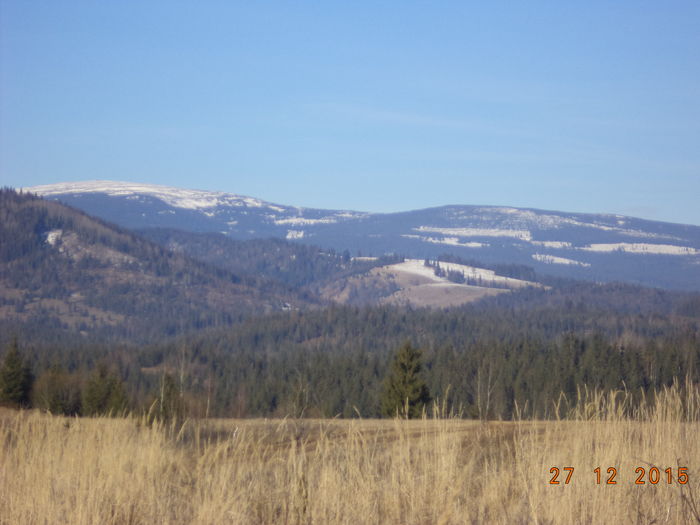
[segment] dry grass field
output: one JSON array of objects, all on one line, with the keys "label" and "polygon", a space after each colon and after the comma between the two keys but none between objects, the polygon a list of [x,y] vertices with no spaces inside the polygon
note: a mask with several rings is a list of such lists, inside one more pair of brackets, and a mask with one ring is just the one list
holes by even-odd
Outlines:
[{"label": "dry grass field", "polygon": [[[633,411],[623,393],[582,395],[575,413],[567,419],[552,421],[480,422],[441,417],[413,421],[389,420],[230,420],[187,421],[182,425],[147,425],[139,418],[68,419],[31,412],[0,412],[0,524],[276,524],[326,524],[577,523],[700,523],[700,391],[687,387],[670,389]],[[558,485],[551,484],[551,467],[559,467]],[[618,469],[613,484],[607,484],[609,466]],[[636,468],[644,468],[643,484],[636,484]],[[568,484],[564,467],[575,468]],[[600,485],[595,471],[600,466]]]}]

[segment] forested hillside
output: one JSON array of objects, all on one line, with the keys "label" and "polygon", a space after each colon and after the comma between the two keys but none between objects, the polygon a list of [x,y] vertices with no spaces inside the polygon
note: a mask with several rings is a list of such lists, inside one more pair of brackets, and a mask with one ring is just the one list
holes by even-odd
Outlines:
[{"label": "forested hillside", "polygon": [[25,352],[39,377],[54,363],[61,363],[68,378],[82,384],[99,363],[105,364],[124,381],[131,408],[148,409],[165,382],[184,399],[191,415],[246,416],[316,416],[373,417],[381,415],[382,390],[392,353],[408,339],[422,351],[423,375],[433,400],[445,401],[449,409],[468,417],[511,418],[517,407],[538,417],[551,416],[557,401],[563,414],[583,388],[626,389],[636,397],[650,395],[675,381],[700,380],[700,298],[696,295],[652,291],[628,286],[598,286],[584,294],[573,285],[568,291],[525,290],[458,309],[436,310],[389,307],[373,308],[331,307],[323,310],[286,312],[248,319],[232,327],[210,331],[146,346],[98,346],[25,344]]},{"label": "forested hillside", "polygon": [[271,284],[263,287],[255,278],[242,277],[232,272],[196,261],[183,254],[170,251],[131,233],[63,205],[6,189],[0,192],[0,321],[9,330],[37,331],[43,334],[80,333],[87,337],[143,340],[172,336],[190,330],[219,325],[227,325],[243,317],[289,307],[305,302],[287,287]]},{"label": "forested hillside", "polygon": [[212,233],[195,233],[178,230],[154,229],[138,230],[139,234],[173,251],[183,253],[193,258],[230,271],[239,275],[253,275],[279,282],[294,288],[304,288],[317,293],[320,286],[330,280],[337,280],[366,271],[375,266],[387,263],[393,259],[384,258],[373,261],[353,259],[347,251],[339,254],[332,250],[324,251],[314,246],[293,243],[280,239],[259,239],[244,241],[235,240],[222,234]]},{"label": "forested hillside", "polygon": [[[489,264],[445,254],[432,261],[407,260],[399,254],[376,257],[351,257],[347,249],[340,255],[334,251],[274,238],[243,241],[234,240],[220,233],[195,233],[165,229],[148,229],[137,232],[170,250],[183,253],[198,260],[241,275],[256,276],[262,286],[266,282],[281,283],[322,302],[333,302],[358,306],[382,304],[409,304],[416,306],[448,307],[474,301],[494,293],[490,288],[508,289],[535,284],[536,275],[531,267],[521,265]],[[498,277],[530,281],[519,283]]]},{"label": "forested hillside", "polygon": [[[572,304],[563,308],[543,306],[535,309],[477,308],[443,312],[390,309],[332,309],[324,312],[294,313],[257,323],[254,319],[233,330],[181,343],[201,366],[211,365],[217,385],[217,408],[242,415],[289,414],[343,415],[348,417],[359,412],[365,417],[378,416],[381,390],[391,353],[407,339],[424,351],[425,377],[433,397],[446,399],[450,406],[471,416],[488,411],[488,417],[511,418],[516,402],[541,416],[551,410],[561,391],[573,399],[577,387],[624,388],[634,392],[650,392],[690,373],[697,382],[700,369],[700,343],[697,318],[654,313],[616,314],[612,310]],[[151,350],[149,367],[169,360],[167,347]],[[483,404],[488,395],[489,407],[479,405],[479,398]]]}]

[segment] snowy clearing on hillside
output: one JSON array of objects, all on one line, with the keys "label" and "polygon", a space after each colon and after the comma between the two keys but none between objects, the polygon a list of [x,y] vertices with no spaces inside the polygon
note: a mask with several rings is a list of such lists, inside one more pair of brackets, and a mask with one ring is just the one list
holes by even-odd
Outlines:
[{"label": "snowy clearing on hillside", "polygon": [[555,229],[567,226],[575,226],[599,229],[607,232],[620,229],[596,222],[584,222],[573,218],[541,211],[535,211],[523,209],[500,207],[482,207],[475,209],[480,216],[488,216],[491,220],[499,222],[501,226],[511,227],[517,229]]},{"label": "snowy clearing on hillside", "polygon": [[445,235],[461,237],[510,237],[522,240],[531,240],[531,233],[526,230],[495,229],[491,228],[447,228],[437,227],[421,226],[413,229],[420,232],[439,233]]},{"label": "snowy clearing on hillside", "polygon": [[[446,262],[439,262],[439,267],[446,271],[454,271],[464,274],[465,279],[479,281],[481,286],[505,286],[509,288],[518,288],[526,286],[540,286],[539,284],[526,281],[497,275],[493,270]],[[467,286],[469,285],[453,283],[444,277],[437,276],[433,267],[425,266],[424,261],[415,259],[407,259],[406,261],[385,267],[388,271],[413,275],[424,278],[434,283],[448,283],[457,286]]]},{"label": "snowy clearing on hillside", "polygon": [[[619,215],[604,215],[592,216],[590,221],[583,220],[574,217],[554,214],[550,212],[504,207],[478,207],[473,212],[459,211],[452,216],[457,220],[472,222],[486,220],[495,226],[506,229],[521,230],[538,230],[557,229],[569,226],[587,228],[616,233],[632,237],[655,239],[680,240],[676,237],[631,229],[621,228],[628,222],[626,217]],[[606,224],[606,218],[611,220]]]},{"label": "snowy clearing on hillside", "polygon": [[273,222],[277,225],[304,225],[327,224],[332,224],[337,222],[336,218],[330,217],[326,217],[319,219],[310,219],[299,217],[292,217],[290,218],[281,219],[277,219]]},{"label": "snowy clearing on hillside", "polygon": [[511,288],[518,288],[526,286],[542,286],[537,283],[498,275],[492,270],[464,265],[440,261],[439,264],[442,269],[446,271],[453,271],[463,273],[466,279],[477,280],[484,286],[502,285]]},{"label": "snowy clearing on hillside", "polygon": [[385,289],[400,288],[379,299],[380,304],[397,304],[404,305],[408,304],[418,307],[445,307],[456,306],[474,301],[483,297],[510,292],[504,287],[495,288],[488,287],[488,283],[484,281],[483,286],[471,284],[451,282],[444,277],[435,276],[434,268],[425,266],[423,260],[409,259],[404,262],[375,268],[362,276],[356,278],[361,282],[370,283],[386,283]]},{"label": "snowy clearing on hillside", "polygon": [[573,265],[585,267],[590,267],[590,264],[575,260],[562,257],[536,253],[532,255],[532,259],[548,264],[558,264]]},{"label": "snowy clearing on hillside", "polygon": [[619,251],[637,254],[651,254],[674,255],[696,255],[700,254],[700,250],[690,247],[661,244],[633,243],[613,243],[609,244],[593,244],[578,249],[587,251],[600,252],[608,252]]},{"label": "snowy clearing on hillside", "polygon": [[433,282],[445,282],[446,279],[436,276],[433,268],[431,267],[425,266],[424,261],[416,259],[408,259],[403,262],[386,266],[385,269],[392,272],[405,273],[421,277]]},{"label": "snowy clearing on hillside", "polygon": [[415,239],[434,244],[441,244],[472,248],[479,248],[488,246],[488,243],[474,242],[459,242],[459,237],[444,237],[440,239],[433,237],[423,236],[412,234],[402,234],[401,237]]},{"label": "snowy clearing on hillside", "polygon": [[572,244],[571,242],[559,241],[531,241],[531,244],[548,248],[554,248],[558,249],[571,248]]},{"label": "snowy clearing on hillside", "polygon": [[46,241],[49,245],[53,246],[57,245],[56,244],[60,239],[63,233],[63,230],[59,229],[55,229],[46,233]]},{"label": "snowy clearing on hillside", "polygon": [[286,239],[291,240],[304,238],[305,234],[306,233],[302,230],[288,230],[287,234],[286,235]]},{"label": "snowy clearing on hillside", "polygon": [[362,212],[343,211],[334,214],[335,217],[342,219],[359,219],[368,217],[370,214]]}]

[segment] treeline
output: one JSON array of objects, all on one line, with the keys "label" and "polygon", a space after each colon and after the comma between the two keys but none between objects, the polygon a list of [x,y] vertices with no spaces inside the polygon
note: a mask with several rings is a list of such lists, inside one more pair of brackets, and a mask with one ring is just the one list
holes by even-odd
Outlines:
[{"label": "treeline", "polygon": [[116,368],[101,359],[93,369],[82,368],[72,371],[61,365],[54,364],[35,375],[33,361],[20,351],[17,341],[13,340],[0,363],[0,405],[12,408],[35,408],[56,415],[79,416],[120,416],[134,412],[148,415],[150,419],[170,420],[174,418],[183,418],[187,413],[183,396],[184,392],[171,374],[163,374],[157,389],[152,392],[148,403],[143,399],[138,400],[127,389],[133,388]]},{"label": "treeline", "polygon": [[337,307],[307,312],[288,312],[246,320],[233,327],[143,347],[121,346],[27,346],[25,353],[31,360],[37,384],[58,363],[75,384],[84,386],[102,365],[123,384],[128,409],[149,412],[166,382],[182,410],[194,416],[247,417],[273,416],[320,417],[378,417],[384,414],[382,397],[394,354],[407,340],[421,351],[421,375],[432,398],[444,402],[449,409],[466,417],[512,418],[517,408],[537,417],[550,417],[556,401],[563,411],[581,388],[625,389],[637,396],[653,396],[655,391],[687,377],[700,383],[700,330],[698,317],[682,315],[685,306],[694,304],[691,296],[669,308],[669,314],[653,310],[653,297],[619,312],[549,294],[531,295],[527,307],[516,302],[505,308],[498,299],[478,305],[448,311],[418,310],[390,307],[366,308]]},{"label": "treeline", "polygon": [[[431,268],[436,276],[444,278],[453,283],[492,288],[510,289],[510,287],[507,283],[492,279],[485,279],[481,276],[466,275],[463,271],[448,268],[447,270],[440,265],[441,260],[431,260],[426,258],[424,261],[424,266]],[[463,262],[456,264],[465,264]],[[456,257],[453,259],[460,259]]]},{"label": "treeline", "polygon": [[534,282],[538,282],[538,277],[534,269],[530,266],[518,264],[492,263],[487,263],[473,259],[466,259],[450,253],[445,253],[438,256],[434,263],[435,267],[439,267],[439,262],[445,262],[493,270],[496,275]]}]

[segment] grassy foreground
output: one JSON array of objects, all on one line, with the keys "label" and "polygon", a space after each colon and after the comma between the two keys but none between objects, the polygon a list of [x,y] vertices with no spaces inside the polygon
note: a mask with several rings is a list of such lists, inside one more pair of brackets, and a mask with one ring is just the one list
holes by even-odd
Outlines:
[{"label": "grassy foreground", "polygon": [[[671,388],[632,412],[624,394],[584,394],[569,420],[482,423],[441,417],[419,421],[329,420],[248,420],[188,421],[183,426],[144,425],[140,419],[68,419],[31,412],[0,412],[0,524],[199,524],[348,523],[352,524],[515,523],[700,523],[700,391],[687,385],[685,389]],[[575,467],[568,485],[562,469],[557,485],[550,484],[552,467]],[[635,484],[637,466],[645,469],[645,485]],[[607,484],[609,467],[617,468],[616,484]],[[679,484],[679,467],[687,467],[688,483]],[[659,483],[651,484],[653,466],[660,470]],[[601,467],[601,484],[597,483],[596,467]],[[666,468],[671,468],[672,483],[668,483]]]}]

